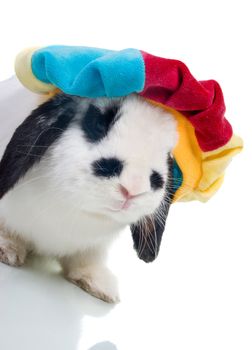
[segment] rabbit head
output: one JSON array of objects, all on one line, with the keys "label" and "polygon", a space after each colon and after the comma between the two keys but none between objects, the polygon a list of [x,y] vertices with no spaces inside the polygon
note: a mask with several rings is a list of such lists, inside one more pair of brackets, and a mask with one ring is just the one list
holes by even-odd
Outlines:
[{"label": "rabbit head", "polygon": [[[26,175],[32,176],[43,175],[53,190],[61,194],[66,202],[71,203],[78,206],[80,211],[105,216],[123,225],[130,224],[136,249],[140,257],[146,261],[152,261],[157,255],[169,207],[169,198],[170,194],[168,181],[171,161],[170,154],[177,141],[176,123],[171,115],[162,109],[147,102],[137,95],[130,95],[124,98],[105,98],[91,99],[68,95],[60,93],[37,108],[16,130],[6,149],[0,164],[0,199]],[[143,236],[151,239],[149,246],[143,252],[141,242]]]}]

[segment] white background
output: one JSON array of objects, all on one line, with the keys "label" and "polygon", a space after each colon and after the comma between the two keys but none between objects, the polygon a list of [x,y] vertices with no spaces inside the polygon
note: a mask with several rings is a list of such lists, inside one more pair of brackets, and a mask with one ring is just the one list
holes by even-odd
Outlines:
[{"label": "white background", "polygon": [[[7,350],[50,350],[54,349],[71,350],[89,349],[98,350],[164,350],[213,350],[252,350],[252,274],[251,175],[252,93],[251,82],[252,74],[251,35],[252,31],[250,1],[215,0],[207,1],[112,1],[12,1],[1,2],[0,9],[0,81],[13,74],[13,61],[18,51],[26,47],[57,44],[94,46],[115,49],[135,47],[160,56],[179,59],[185,62],[197,79],[215,79],[222,85],[227,107],[226,115],[234,128],[235,132],[243,137],[246,149],[229,166],[223,187],[207,204],[195,203],[176,204],[172,207],[159,257],[155,263],[146,265],[135,257],[131,245],[129,231],[125,232],[111,254],[111,266],[118,273],[121,287],[122,302],[114,308],[96,300],[63,280],[56,270],[37,259],[28,262],[26,267],[19,270],[0,265],[0,350]],[[0,129],[5,128],[4,118],[9,117],[2,115]]]}]

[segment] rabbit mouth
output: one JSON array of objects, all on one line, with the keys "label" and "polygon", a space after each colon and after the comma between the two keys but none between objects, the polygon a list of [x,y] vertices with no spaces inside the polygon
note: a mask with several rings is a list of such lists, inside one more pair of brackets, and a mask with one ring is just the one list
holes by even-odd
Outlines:
[{"label": "rabbit mouth", "polygon": [[119,212],[120,212],[124,209],[119,208],[121,209],[117,209],[108,207],[104,207],[104,209],[109,211],[112,212],[116,212],[114,213]]},{"label": "rabbit mouth", "polygon": [[130,199],[125,199],[124,201],[120,202],[120,203],[119,207],[117,204],[115,207],[104,207],[108,210],[114,212],[121,212],[126,211],[126,210],[131,208],[133,203],[132,199],[128,198]]},{"label": "rabbit mouth", "polygon": [[130,203],[124,203],[120,208],[116,208],[106,207],[103,208],[111,212],[116,212],[114,213],[118,212],[121,212],[125,211],[130,208]]}]

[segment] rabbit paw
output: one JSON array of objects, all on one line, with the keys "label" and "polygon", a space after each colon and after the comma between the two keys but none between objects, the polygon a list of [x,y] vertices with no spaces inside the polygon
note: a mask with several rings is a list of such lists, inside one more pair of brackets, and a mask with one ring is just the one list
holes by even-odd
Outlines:
[{"label": "rabbit paw", "polygon": [[4,263],[11,266],[15,266],[15,267],[23,265],[25,261],[26,255],[26,249],[24,245],[17,239],[13,237],[9,237],[1,236],[0,234],[0,262]]},{"label": "rabbit paw", "polygon": [[95,266],[89,266],[84,268],[80,268],[70,272],[66,279],[72,282],[91,295],[104,301],[108,303],[117,303],[120,301],[119,296],[117,282],[116,278],[107,268]]}]

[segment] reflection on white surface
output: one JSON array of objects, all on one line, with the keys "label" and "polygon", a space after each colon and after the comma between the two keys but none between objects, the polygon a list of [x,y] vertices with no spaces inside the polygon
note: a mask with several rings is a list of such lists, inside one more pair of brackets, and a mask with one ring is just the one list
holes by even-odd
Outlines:
[{"label": "reflection on white surface", "polygon": [[14,349],[18,346],[19,349],[77,349],[78,341],[81,334],[81,322],[85,316],[100,317],[106,315],[113,307],[91,297],[73,285],[64,280],[61,275],[58,268],[53,264],[40,259],[30,259],[24,268],[12,268],[1,264],[0,269],[0,308],[1,312],[0,329],[0,349]]},{"label": "reflection on white surface", "polygon": [[[30,257],[22,268],[13,268],[0,263],[0,349],[8,350],[21,349],[51,350],[55,349],[70,350],[90,349],[95,350],[111,350],[132,348],[132,343],[137,344],[138,340],[134,338],[139,331],[135,322],[141,322],[141,306],[139,309],[140,313],[136,318],[131,320],[128,313],[138,313],[137,308],[134,304],[130,305],[131,293],[134,300],[138,303],[139,292],[134,287],[129,288],[128,302],[114,306],[103,302],[89,295],[63,278],[60,267],[56,261],[38,257]],[[127,260],[130,264],[135,263],[137,259],[131,249],[131,244],[125,250],[122,245],[130,243],[128,237],[124,236],[117,242],[113,256],[110,263],[114,265],[113,259],[119,259],[117,248],[121,249],[121,264]],[[128,337],[128,332],[132,332],[135,327],[136,333]],[[121,265],[121,270],[127,270],[127,266]],[[128,284],[126,276],[124,283]]]},{"label": "reflection on white surface", "polygon": [[113,344],[109,342],[102,342],[98,343],[88,350],[117,350],[117,349],[114,344]]}]

